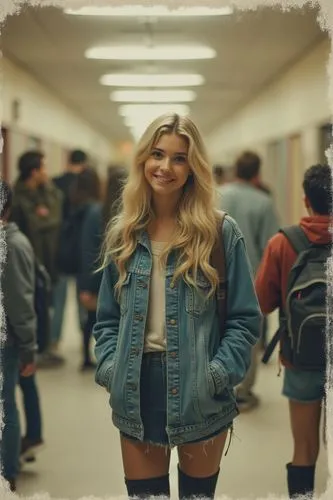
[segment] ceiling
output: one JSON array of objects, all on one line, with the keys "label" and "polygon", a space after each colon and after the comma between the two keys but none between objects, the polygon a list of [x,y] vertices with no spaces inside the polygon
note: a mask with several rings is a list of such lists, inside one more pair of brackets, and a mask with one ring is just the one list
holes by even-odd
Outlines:
[{"label": "ceiling", "polygon": [[[199,18],[160,18],[149,23],[139,18],[82,17],[65,15],[61,10],[54,7],[34,8],[25,5],[20,14],[8,18],[1,33],[3,54],[35,76],[38,80],[54,92],[68,105],[88,121],[107,138],[115,142],[131,139],[130,133],[118,113],[119,104],[111,102],[109,95],[113,88],[99,85],[99,79],[103,74],[113,72],[155,72],[159,73],[180,72],[199,72],[207,80],[204,86],[194,88],[198,98],[190,106],[192,116],[206,136],[268,84],[281,72],[293,64],[313,46],[328,35],[321,32],[316,20],[317,11],[313,9],[295,9],[287,13],[267,8],[254,12],[236,12],[231,16]],[[85,59],[84,53],[90,46],[125,43],[143,44],[148,31],[152,34],[154,42],[172,44],[183,43],[204,43],[215,49],[218,55],[215,59],[196,61],[164,61],[151,63],[136,61],[102,61]]]}]

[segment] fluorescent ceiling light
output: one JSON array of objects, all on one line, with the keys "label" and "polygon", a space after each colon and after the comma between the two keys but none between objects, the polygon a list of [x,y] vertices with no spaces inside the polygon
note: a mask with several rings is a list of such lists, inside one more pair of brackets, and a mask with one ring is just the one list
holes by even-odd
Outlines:
[{"label": "fluorescent ceiling light", "polygon": [[135,117],[139,118],[143,116],[150,116],[157,117],[163,114],[170,113],[176,113],[180,115],[185,115],[189,114],[189,106],[184,104],[179,104],[170,103],[166,104],[125,104],[120,106],[118,110],[119,115],[123,117]]},{"label": "fluorescent ceiling light", "polygon": [[202,85],[205,81],[202,75],[198,74],[107,74],[101,77],[100,82],[102,85],[124,87],[171,87],[194,86]]},{"label": "fluorescent ceiling light", "polygon": [[85,57],[89,59],[116,60],[188,60],[211,59],[216,56],[215,50],[209,47],[200,45],[184,46],[179,45],[163,46],[155,46],[151,47],[147,46],[129,45],[112,46],[104,47],[97,47],[88,49],[85,53]]},{"label": "fluorescent ceiling light", "polygon": [[212,8],[203,6],[201,7],[180,7],[176,9],[170,9],[166,6],[121,6],[117,7],[107,6],[100,7],[96,6],[87,6],[77,9],[64,9],[65,13],[70,15],[87,16],[99,16],[122,17],[192,17],[221,16],[231,15],[234,10],[230,7]]},{"label": "fluorescent ceiling light", "polygon": [[196,99],[196,95],[194,91],[188,90],[155,90],[151,91],[141,90],[130,91],[124,90],[120,90],[112,92],[110,97],[112,101],[117,102],[136,102],[159,103],[182,102],[190,102]]}]

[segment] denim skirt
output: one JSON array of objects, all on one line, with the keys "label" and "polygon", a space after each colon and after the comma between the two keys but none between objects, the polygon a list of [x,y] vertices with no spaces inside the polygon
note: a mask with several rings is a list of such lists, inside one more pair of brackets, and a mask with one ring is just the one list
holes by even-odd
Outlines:
[{"label": "denim skirt", "polygon": [[[166,352],[152,352],[143,354],[140,384],[140,411],[144,429],[144,435],[143,442],[163,446],[169,446],[169,439],[166,431],[167,423],[167,383]],[[232,427],[232,422],[219,430],[205,437],[190,442],[192,443],[209,440]],[[139,441],[139,440],[126,434],[121,432],[122,436],[133,441]]]}]

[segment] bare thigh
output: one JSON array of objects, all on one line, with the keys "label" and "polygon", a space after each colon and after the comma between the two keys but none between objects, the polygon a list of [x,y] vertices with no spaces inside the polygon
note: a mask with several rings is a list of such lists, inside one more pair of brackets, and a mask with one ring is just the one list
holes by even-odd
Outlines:
[{"label": "bare thigh", "polygon": [[127,439],[121,436],[121,448],[125,478],[131,480],[146,479],[163,476],[168,474],[170,462],[170,448],[163,446],[158,446]]},{"label": "bare thigh", "polygon": [[178,453],[180,469],[189,476],[200,478],[208,477],[214,475],[219,469],[225,444],[228,434],[228,430],[227,430],[209,440],[196,443],[185,444],[178,447]]},{"label": "bare thigh", "polygon": [[289,401],[289,406],[291,427],[294,443],[294,452],[293,465],[314,465],[317,460],[319,452],[320,432],[320,422],[322,401],[317,401],[309,403],[302,403],[290,400]]}]

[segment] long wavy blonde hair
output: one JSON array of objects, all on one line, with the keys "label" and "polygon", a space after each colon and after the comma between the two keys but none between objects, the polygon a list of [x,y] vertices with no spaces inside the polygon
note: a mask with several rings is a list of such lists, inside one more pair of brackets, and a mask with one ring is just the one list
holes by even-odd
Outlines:
[{"label": "long wavy blonde hair", "polygon": [[201,136],[196,126],[189,117],[183,117],[176,114],[167,114],[158,118],[148,127],[138,144],[132,167],[122,193],[122,202],[120,212],[109,224],[107,228],[102,252],[103,260],[102,269],[112,260],[118,268],[119,276],[115,289],[119,292],[126,277],[126,264],[136,249],[138,235],[142,230],[146,230],[155,217],[154,208],[152,203],[151,188],[146,180],[144,173],[145,163],[150,156],[152,150],[163,134],[176,134],[185,139],[189,146],[188,155],[188,160],[192,175],[188,179],[183,189],[183,195],[179,202],[177,217],[177,226],[174,236],[165,248],[160,257],[161,265],[165,266],[170,250],[178,250],[178,260],[173,279],[174,283],[178,278],[183,278],[187,284],[197,287],[196,283],[197,273],[200,269],[212,286],[208,296],[215,292],[218,282],[218,273],[210,264],[210,256],[217,237],[217,226],[218,214],[215,208],[215,192],[212,171]]}]

